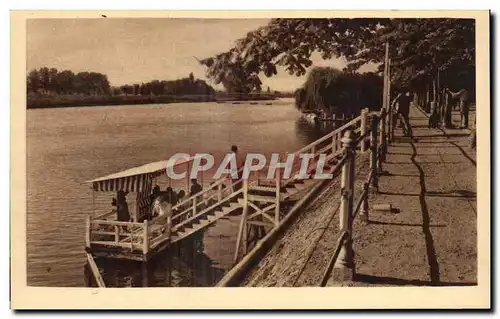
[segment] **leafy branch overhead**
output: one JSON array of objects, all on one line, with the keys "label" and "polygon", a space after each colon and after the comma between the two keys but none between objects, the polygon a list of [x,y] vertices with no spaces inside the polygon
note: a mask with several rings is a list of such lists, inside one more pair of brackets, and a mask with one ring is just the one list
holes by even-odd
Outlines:
[{"label": "leafy branch overhead", "polygon": [[475,53],[475,36],[474,19],[452,19],[446,18],[418,19],[356,18],[350,19],[273,19],[265,26],[250,32],[243,38],[236,41],[235,46],[227,52],[201,60],[201,64],[207,66],[207,76],[231,89],[244,87],[243,92],[260,87],[260,74],[270,77],[277,74],[277,66],[283,66],[291,75],[302,76],[312,64],[311,55],[318,51],[323,59],[344,57],[349,62],[345,71],[355,71],[367,63],[383,63],[385,41],[390,43],[391,68],[394,72],[394,76],[400,80],[408,82],[434,75],[438,70],[445,71],[474,65]]}]

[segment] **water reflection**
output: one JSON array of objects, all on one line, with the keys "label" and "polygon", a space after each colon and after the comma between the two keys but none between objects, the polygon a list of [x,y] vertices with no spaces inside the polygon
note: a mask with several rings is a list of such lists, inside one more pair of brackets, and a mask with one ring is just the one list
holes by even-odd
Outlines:
[{"label": "water reflection", "polygon": [[335,126],[334,122],[330,121],[318,121],[312,122],[303,117],[299,117],[295,123],[295,130],[298,137],[302,140],[304,144],[308,144],[320,138],[334,130]]}]

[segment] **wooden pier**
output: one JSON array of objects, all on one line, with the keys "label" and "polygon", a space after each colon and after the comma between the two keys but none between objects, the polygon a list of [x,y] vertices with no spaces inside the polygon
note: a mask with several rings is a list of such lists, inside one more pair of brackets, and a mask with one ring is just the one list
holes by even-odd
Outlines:
[{"label": "wooden pier", "polygon": [[[314,174],[320,156],[325,156],[325,174],[336,167],[344,152],[341,145],[341,139],[346,130],[358,135],[367,131],[370,118],[378,114],[364,110],[361,115],[321,138],[291,154],[286,155],[295,159],[289,178],[283,179],[283,168],[276,168],[274,180],[264,179],[257,175],[235,181],[225,178],[216,181],[196,195],[189,197],[172,207],[173,215],[168,219],[160,217],[150,220],[127,222],[116,220],[116,213],[110,212],[87,217],[86,250],[97,256],[145,261],[172,244],[180,241],[196,233],[230,214],[241,216],[241,220],[237,242],[235,261],[248,250],[250,232],[260,232],[262,237],[265,229],[269,230],[278,226],[286,213],[282,208],[284,202],[290,201],[293,196],[305,188],[312,187],[318,180],[299,176],[300,167],[299,154],[313,154],[306,171],[310,175]],[[155,178],[166,174],[167,161],[153,163],[92,181],[94,191],[126,191],[135,190],[137,194],[136,212],[133,220],[140,220],[142,207],[149,208],[141,202],[150,192]]]}]

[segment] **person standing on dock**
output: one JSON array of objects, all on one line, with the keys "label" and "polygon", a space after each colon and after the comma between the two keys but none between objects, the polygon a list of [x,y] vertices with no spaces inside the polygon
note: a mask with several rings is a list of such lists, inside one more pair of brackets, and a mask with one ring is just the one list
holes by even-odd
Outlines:
[{"label": "person standing on dock", "polygon": [[[116,204],[117,210],[117,217],[118,221],[123,222],[129,222],[130,220],[130,214],[127,202],[126,201],[126,195],[128,194],[122,191],[119,191],[117,194]],[[125,226],[121,227],[125,230],[126,228]]]},{"label": "person standing on dock", "polygon": [[461,90],[457,92],[453,92],[448,89],[447,88],[447,92],[450,93],[452,98],[454,99],[458,98],[459,100],[460,109],[461,117],[461,128],[469,129],[468,128],[468,122],[470,106],[469,95],[468,91],[465,89],[461,89]]}]

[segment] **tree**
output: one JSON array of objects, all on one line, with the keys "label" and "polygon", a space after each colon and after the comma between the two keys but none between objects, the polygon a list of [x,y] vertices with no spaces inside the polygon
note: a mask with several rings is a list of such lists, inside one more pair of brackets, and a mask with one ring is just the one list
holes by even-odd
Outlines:
[{"label": "tree", "polygon": [[61,72],[54,68],[43,67],[38,70],[32,70],[28,75],[27,80],[28,92],[38,93],[40,91],[45,94],[74,94],[76,93],[88,95],[101,95],[110,93],[110,86],[106,75],[94,72],[81,72],[75,75],[71,70],[64,70]]},{"label": "tree", "polygon": [[40,75],[38,71],[39,70],[33,69],[35,70],[30,71],[27,77],[27,91],[30,92],[36,93],[41,87],[41,82]]},{"label": "tree", "polygon": [[41,67],[39,71],[41,87],[41,88],[45,94],[49,92],[50,84],[50,78],[49,69],[46,67]]},{"label": "tree", "polygon": [[390,42],[391,69],[395,78],[407,85],[419,84],[423,87],[429,86],[439,72],[474,66],[475,52],[475,25],[472,19],[435,18],[429,19],[393,19],[355,18],[353,19],[273,19],[267,25],[249,33],[235,44],[229,51],[201,60],[201,64],[207,66],[207,76],[223,83],[231,74],[242,74],[241,78],[245,79],[248,74],[264,75],[269,77],[277,73],[276,65],[283,66],[292,75],[300,76],[305,74],[307,69],[313,64],[310,58],[313,52],[319,52],[324,60],[333,57],[345,57],[349,63],[345,71],[355,71],[367,63],[380,63],[379,73],[383,68],[385,42]]},{"label": "tree", "polygon": [[72,71],[68,70],[63,71],[56,74],[54,84],[55,88],[55,92],[59,93],[60,94],[66,93],[67,94],[72,94],[74,90],[74,85],[75,75]]},{"label": "tree", "polygon": [[302,88],[298,89],[295,93],[296,107],[303,111],[320,111],[330,116],[334,114],[337,116],[342,115],[346,116],[359,114],[361,109],[367,107],[371,109],[376,109],[380,108],[382,101],[383,77],[373,73],[361,74],[348,72],[328,67],[315,67],[310,71]]}]

